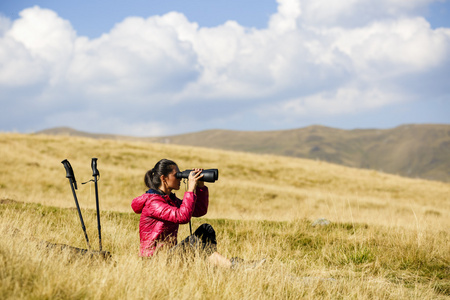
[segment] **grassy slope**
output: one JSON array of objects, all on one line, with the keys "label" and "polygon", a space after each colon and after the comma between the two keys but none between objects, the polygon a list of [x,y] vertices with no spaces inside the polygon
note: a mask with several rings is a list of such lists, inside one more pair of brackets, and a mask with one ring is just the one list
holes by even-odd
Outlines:
[{"label": "grassy slope", "polygon": [[[61,160],[67,158],[71,163],[79,183],[93,178],[90,163],[92,157],[97,157],[101,177],[99,183],[103,209],[130,212],[130,201],[145,191],[143,176],[159,159],[166,157],[175,160],[181,169],[197,167],[220,169],[219,181],[210,185],[211,201],[209,216],[213,218],[221,217],[241,219],[291,220],[297,218],[312,218],[325,217],[334,221],[350,221],[392,225],[410,226],[416,222],[416,216],[420,223],[446,227],[450,222],[447,217],[450,210],[450,184],[421,180],[414,180],[372,171],[348,168],[323,162],[277,156],[222,151],[182,146],[79,138],[1,134],[0,139],[0,163],[2,170],[0,177],[0,197],[65,207],[73,207],[73,199]],[[93,186],[79,184],[78,194],[82,207],[94,208]]]},{"label": "grassy slope", "polygon": [[[148,298],[157,297],[238,299],[243,297],[272,299],[279,298],[317,297],[330,298],[430,299],[450,296],[450,235],[450,186],[444,183],[403,178],[372,171],[352,169],[330,164],[300,159],[176,146],[78,138],[1,134],[0,139],[0,197],[5,204],[0,205],[2,238],[0,246],[0,298]],[[189,264],[165,263],[162,258],[144,262],[137,259],[138,241],[138,216],[130,212],[129,204],[132,198],[143,192],[142,176],[161,157],[175,159],[182,169],[196,166],[220,168],[220,181],[210,185],[211,203],[207,219],[193,220],[194,227],[206,220],[218,231],[219,250],[228,257],[236,255],[247,258],[269,257],[266,266],[257,272],[234,272],[212,268],[199,259]],[[85,260],[72,260],[68,255],[42,250],[31,237],[81,247],[84,242],[69,186],[61,160],[69,158],[79,183],[91,179],[90,157],[99,157],[101,203],[104,247],[113,253],[116,264],[89,265]],[[92,186],[80,186],[78,194],[83,210],[89,235],[95,246],[96,228]],[[309,225],[317,216],[333,220],[333,226],[315,229]],[[180,237],[188,234],[188,226],[181,226]],[[5,199],[28,202],[24,204],[11,203]]]}]

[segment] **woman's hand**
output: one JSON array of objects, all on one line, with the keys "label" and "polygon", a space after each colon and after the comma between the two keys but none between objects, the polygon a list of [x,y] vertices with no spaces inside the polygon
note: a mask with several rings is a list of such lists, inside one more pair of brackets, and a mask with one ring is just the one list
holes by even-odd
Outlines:
[{"label": "woman's hand", "polygon": [[188,191],[193,192],[195,192],[197,185],[205,184],[203,182],[199,182],[199,179],[203,177],[203,174],[200,173],[204,170],[202,169],[194,168],[190,173],[188,179]]}]

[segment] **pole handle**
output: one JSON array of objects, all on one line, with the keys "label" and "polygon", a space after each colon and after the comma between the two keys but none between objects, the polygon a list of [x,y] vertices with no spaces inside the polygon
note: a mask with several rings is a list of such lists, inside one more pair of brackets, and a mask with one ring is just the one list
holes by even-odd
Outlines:
[{"label": "pole handle", "polygon": [[91,169],[92,167],[93,175],[91,176],[97,177],[95,176],[100,176],[100,174],[97,168],[97,160],[99,159],[95,158],[92,158],[91,165]]},{"label": "pole handle", "polygon": [[61,162],[63,164],[66,171],[66,178],[67,178],[72,181],[75,189],[77,189],[77,185],[74,173],[72,168],[71,165],[67,159],[66,159]]}]

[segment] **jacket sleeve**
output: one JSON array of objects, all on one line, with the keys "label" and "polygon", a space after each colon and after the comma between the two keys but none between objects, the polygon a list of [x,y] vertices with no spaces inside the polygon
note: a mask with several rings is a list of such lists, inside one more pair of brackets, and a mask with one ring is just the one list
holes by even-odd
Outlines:
[{"label": "jacket sleeve", "polygon": [[141,196],[137,197],[132,200],[131,206],[134,212],[138,214],[142,213],[143,209],[145,206],[146,201],[149,199],[149,194],[144,194]]},{"label": "jacket sleeve", "polygon": [[196,217],[200,217],[206,214],[208,209],[209,203],[209,193],[208,188],[205,186],[201,188],[197,187],[196,191],[197,199],[196,203],[195,204],[195,208],[193,212],[193,216]]},{"label": "jacket sleeve", "polygon": [[186,192],[184,195],[183,200],[179,208],[178,207],[169,205],[162,197],[156,197],[151,200],[145,207],[145,215],[161,221],[168,221],[173,223],[182,224],[188,223],[192,216],[195,204],[196,198],[195,194],[192,192]]}]

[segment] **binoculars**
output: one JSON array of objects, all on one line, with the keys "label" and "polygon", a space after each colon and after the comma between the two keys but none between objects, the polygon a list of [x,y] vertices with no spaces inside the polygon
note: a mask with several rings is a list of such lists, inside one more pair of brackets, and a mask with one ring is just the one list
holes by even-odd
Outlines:
[{"label": "binoculars", "polygon": [[[217,179],[218,181],[218,173],[219,173],[218,169],[206,169],[201,172],[202,175],[203,173],[203,177],[199,179],[201,180],[201,181],[214,183]],[[176,178],[181,179],[185,178],[187,179],[188,178],[190,173],[192,170],[189,169],[181,172],[177,172],[176,174]]]}]

